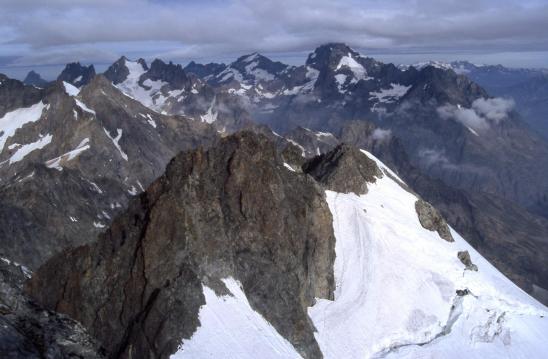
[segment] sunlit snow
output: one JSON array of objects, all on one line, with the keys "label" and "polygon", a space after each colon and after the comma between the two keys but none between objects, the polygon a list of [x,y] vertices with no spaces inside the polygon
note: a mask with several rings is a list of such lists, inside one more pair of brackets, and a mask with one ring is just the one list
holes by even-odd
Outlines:
[{"label": "sunlit snow", "polygon": [[200,326],[190,339],[184,340],[179,351],[170,357],[171,359],[192,358],[228,358],[249,359],[300,358],[300,356],[289,342],[285,339],[258,313],[252,309],[245,294],[237,281],[230,277],[222,280],[232,295],[217,296],[213,290],[206,286],[202,286],[206,304],[201,307],[199,314]]},{"label": "sunlit snow", "polygon": [[[421,228],[414,205],[417,198],[389,177],[385,176],[372,184],[368,184],[369,192],[365,195],[345,194],[327,191],[327,201],[333,216],[333,224],[336,240],[335,278],[336,282],[335,301],[320,299],[308,311],[318,331],[316,337],[325,358],[376,358],[381,357],[408,358],[541,358],[548,347],[545,336],[548,331],[548,322],[546,308],[528,296],[495,269],[453,230],[454,243],[445,242],[437,233]],[[457,251],[467,250],[479,268],[478,272],[467,271],[457,257]],[[458,296],[456,290],[469,290],[470,295]]]},{"label": "sunlit snow", "polygon": [[89,138],[84,138],[79,144],[76,148],[60,156],[50,160],[46,161],[45,165],[49,168],[53,168],[62,171],[62,165],[71,160],[79,156],[81,153],[90,148],[89,142]]},{"label": "sunlit snow", "polygon": [[19,147],[15,153],[10,157],[9,162],[11,164],[22,160],[26,156],[30,153],[35,150],[42,149],[51,142],[52,138],[52,134],[47,134],[46,136],[42,136],[36,141],[32,143],[23,145]]},{"label": "sunlit snow", "polygon": [[50,106],[43,103],[42,101],[32,106],[24,108],[20,108],[10,112],[7,112],[0,120],[0,152],[3,150],[6,140],[15,134],[16,130],[28,123],[38,121],[41,117],[43,110],[48,108]]},{"label": "sunlit snow", "polygon": [[70,96],[76,96],[79,94],[80,90],[80,89],[69,83],[63,81],[64,89],[65,87],[65,92]]}]

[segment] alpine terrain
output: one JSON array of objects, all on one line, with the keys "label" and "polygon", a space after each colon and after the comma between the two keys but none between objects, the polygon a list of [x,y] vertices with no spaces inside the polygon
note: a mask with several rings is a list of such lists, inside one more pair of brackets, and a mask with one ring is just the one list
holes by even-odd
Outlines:
[{"label": "alpine terrain", "polygon": [[544,358],[548,349],[548,143],[543,136],[541,116],[527,110],[536,101],[526,93],[540,77],[529,72],[457,62],[398,66],[366,57],[343,43],[327,43],[316,48],[301,65],[288,65],[254,52],[227,64],[190,62],[186,66],[166,60],[122,57],[102,69],[87,62],[70,62],[52,82],[31,71],[23,82],[0,73],[0,357],[5,358],[463,358]]}]

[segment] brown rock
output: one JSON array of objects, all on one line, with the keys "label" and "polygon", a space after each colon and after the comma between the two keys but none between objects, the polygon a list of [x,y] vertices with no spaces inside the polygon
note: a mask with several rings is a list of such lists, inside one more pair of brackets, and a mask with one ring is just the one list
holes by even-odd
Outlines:
[{"label": "brown rock", "polygon": [[322,190],[310,177],[285,170],[274,144],[262,136],[246,132],[226,137],[208,151],[200,150],[182,153],[171,162],[164,176],[152,184],[145,193],[130,203],[129,211],[115,220],[109,230],[94,244],[80,247],[53,258],[37,271],[28,285],[28,292],[46,307],[68,314],[79,321],[104,344],[112,358],[166,358],[175,351],[183,338],[190,338],[199,324],[198,311],[204,300],[201,283],[207,283],[218,291],[220,279],[230,276],[240,281],[252,307],[264,317],[307,358],[320,358],[321,353],[313,335],[314,329],[307,315],[307,309],[317,298],[332,298],[334,289],[333,264],[335,253],[331,215]]},{"label": "brown rock", "polygon": [[449,242],[455,242],[451,234],[448,226],[446,222],[436,209],[432,205],[427,202],[420,199],[415,202],[415,208],[420,222],[423,227],[431,231],[437,231],[440,237]]}]

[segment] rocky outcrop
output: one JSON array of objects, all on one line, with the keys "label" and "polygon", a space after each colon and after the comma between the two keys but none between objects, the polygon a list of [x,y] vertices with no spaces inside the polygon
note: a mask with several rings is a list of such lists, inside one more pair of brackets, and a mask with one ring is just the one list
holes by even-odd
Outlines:
[{"label": "rocky outcrop", "polygon": [[327,189],[342,193],[348,193],[353,192],[357,194],[363,194],[367,193],[367,183],[373,183],[383,175],[376,163],[356,148],[342,143],[330,152],[316,157],[304,164],[303,171],[311,176],[324,185]]},{"label": "rocky outcrop", "polygon": [[0,258],[0,351],[2,358],[9,359],[67,359],[71,358],[92,359],[104,358],[103,351],[80,324],[64,315],[43,309],[30,300],[22,291],[23,283],[29,273],[27,269],[5,258]]},{"label": "rocky outcrop", "polygon": [[433,206],[427,202],[421,199],[420,199],[415,202],[415,209],[422,227],[431,231],[436,231],[440,237],[449,242],[455,242],[451,234],[448,226],[445,220]]},{"label": "rocky outcrop", "polygon": [[472,263],[469,252],[467,251],[459,251],[457,254],[458,257],[461,262],[465,265],[467,270],[476,271],[478,271],[478,267],[474,264]]},{"label": "rocky outcrop", "polygon": [[129,210],[115,220],[110,228],[95,244],[84,246],[55,257],[38,270],[28,284],[28,292],[46,307],[69,315],[78,320],[104,344],[111,358],[166,358],[175,351],[183,338],[189,338],[198,326],[198,309],[204,303],[201,282],[223,293],[222,278],[232,277],[239,281],[252,307],[273,325],[306,358],[320,358],[321,353],[314,337],[314,328],[308,318],[307,309],[317,298],[333,298],[334,239],[331,214],[324,198],[324,192],[310,177],[287,170],[274,144],[261,135],[245,132],[224,138],[207,151],[203,149],[182,153],[171,162],[164,176],[152,184],[145,193],[130,203]]},{"label": "rocky outcrop", "polygon": [[[8,112],[12,111],[18,108],[29,107],[39,102],[43,95],[43,91],[33,86],[27,86],[20,81],[8,77],[0,73],[0,118],[4,116]],[[0,136],[3,135],[1,132]]]},{"label": "rocky outcrop", "polygon": [[180,89],[188,86],[190,81],[185,72],[180,64],[174,64],[170,62],[166,64],[162,60],[156,59],[151,63],[149,70],[145,73],[141,79],[141,83],[148,79],[152,81],[163,81],[168,83],[174,88]]},{"label": "rocky outcrop", "polygon": [[64,81],[69,83],[77,87],[83,86],[89,83],[94,78],[96,74],[95,69],[93,65],[86,66],[82,65],[78,62],[66,64],[66,66],[57,79],[59,81]]},{"label": "rocky outcrop", "polygon": [[205,79],[221,72],[227,67],[226,65],[221,63],[217,63],[199,64],[193,61],[191,61],[188,65],[183,68],[186,73],[191,73],[201,78]]}]

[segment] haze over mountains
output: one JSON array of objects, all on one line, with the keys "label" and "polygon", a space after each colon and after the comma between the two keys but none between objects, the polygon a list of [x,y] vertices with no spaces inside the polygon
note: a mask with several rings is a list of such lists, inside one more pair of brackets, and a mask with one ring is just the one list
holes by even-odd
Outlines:
[{"label": "haze over mountains", "polygon": [[[0,257],[4,258],[0,271],[0,320],[7,330],[0,331],[0,347],[14,357],[43,357],[45,346],[59,357],[164,358],[221,356],[229,350],[237,357],[417,357],[422,355],[452,358],[455,345],[468,357],[543,356],[548,325],[545,305],[548,301],[548,145],[543,105],[546,73],[464,63],[432,63],[403,68],[363,56],[343,43],[329,43],[316,48],[301,66],[287,65],[256,53],[241,56],[228,65],[190,63],[186,67],[159,59],[152,61],[122,57],[100,75],[92,65],[68,64],[56,81],[48,83],[32,72],[23,83],[0,74]],[[35,339],[45,332],[52,333],[40,343]]]}]

